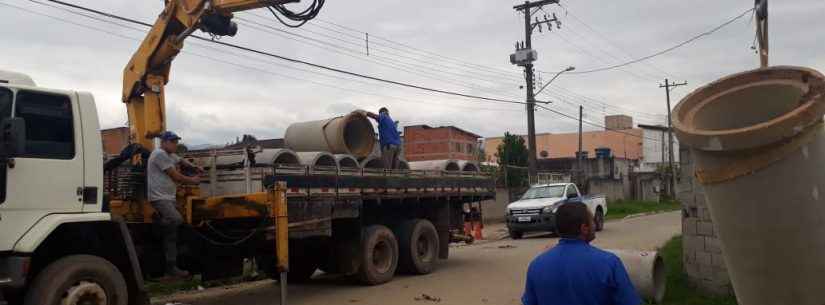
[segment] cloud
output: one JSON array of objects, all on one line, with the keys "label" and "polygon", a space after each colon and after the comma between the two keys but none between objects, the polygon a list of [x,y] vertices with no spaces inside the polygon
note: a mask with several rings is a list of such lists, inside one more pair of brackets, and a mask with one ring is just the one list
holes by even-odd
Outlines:
[{"label": "cloud", "polygon": [[[262,12],[237,13],[239,23],[261,22],[272,28],[241,25],[239,35],[222,39],[279,54],[384,78],[465,93],[521,101],[525,99],[523,70],[508,63],[515,42],[523,39],[523,18],[511,8],[519,2],[481,1],[350,1],[328,1],[320,16],[299,29],[286,29]],[[376,110],[383,105],[404,125],[455,125],[485,136],[500,136],[506,131],[522,134],[527,130],[524,105],[494,103],[428,92],[351,77],[189,39],[172,67],[166,98],[169,129],[176,129],[190,144],[225,143],[246,132],[262,138],[281,137],[290,123],[337,116],[355,109]],[[747,9],[751,2],[702,0],[693,2],[644,0],[629,2],[583,0],[562,2],[564,7],[551,5],[544,8],[562,20],[561,28],[534,34],[533,45],[540,55],[535,68],[552,72],[571,65],[579,71],[606,66],[656,52],[709,29]],[[88,91],[95,95],[102,127],[123,126],[127,115],[121,99],[122,71],[145,34],[28,2],[13,4],[110,32],[105,33],[0,5],[0,33],[4,41],[0,54],[0,68],[28,73],[41,86]],[[757,67],[757,57],[750,48],[753,38],[753,24],[746,17],[715,33],[653,60],[611,71],[588,74],[563,74],[538,99],[554,101],[548,107],[576,117],[579,103],[584,105],[587,120],[598,123],[605,114],[625,113],[634,116],[636,122],[660,124],[665,110],[664,91],[657,86],[665,77],[690,84],[673,91],[672,104],[695,88],[728,74]],[[803,0],[771,3],[771,63],[792,64],[825,69],[825,30],[825,20],[816,13],[825,10],[825,1]],[[75,0],[77,3],[152,23],[162,9],[162,2]],[[573,132],[579,127],[576,121],[540,109],[536,114],[537,132]],[[370,56],[366,55],[365,34],[347,30],[339,25],[370,32]],[[549,81],[552,73],[540,77]]]}]

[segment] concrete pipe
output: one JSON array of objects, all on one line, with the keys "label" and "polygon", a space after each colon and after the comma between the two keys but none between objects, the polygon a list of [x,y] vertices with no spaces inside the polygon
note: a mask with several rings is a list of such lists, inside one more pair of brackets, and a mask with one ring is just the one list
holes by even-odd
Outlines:
[{"label": "concrete pipe", "polygon": [[356,158],[350,155],[344,154],[336,154],[338,155],[334,155],[336,161],[339,168],[344,169],[356,169],[360,168],[360,165]]},{"label": "concrete pipe", "polygon": [[361,167],[365,169],[384,169],[385,165],[382,158],[374,156],[370,156],[365,158],[361,161]]},{"label": "concrete pipe", "polygon": [[740,304],[757,305],[778,304],[821,305],[825,299],[821,278],[825,267],[825,229],[823,225],[825,186],[825,174],[820,165],[825,163],[825,135],[822,118],[825,113],[825,77],[820,73],[808,68],[778,66],[750,71],[728,76],[696,90],[684,98],[673,111],[673,124],[680,143],[691,149],[695,165],[696,180],[703,185],[708,207],[717,232],[733,288]]},{"label": "concrete pipe", "polygon": [[417,161],[409,162],[410,169],[415,170],[426,170],[449,171],[460,171],[461,168],[458,163],[454,160],[431,160],[429,161]]},{"label": "concrete pipe", "polygon": [[264,149],[263,151],[256,153],[255,160],[256,164],[269,165],[297,165],[301,164],[299,157],[294,151],[287,149]]},{"label": "concrete pipe", "polygon": [[479,172],[480,170],[477,164],[476,163],[464,160],[457,161],[459,166],[463,172]]},{"label": "concrete pipe", "polygon": [[606,249],[619,257],[625,267],[632,282],[638,294],[644,299],[657,304],[661,303],[664,297],[666,290],[666,272],[664,262],[661,256],[655,251],[620,250]]},{"label": "concrete pipe", "polygon": [[326,152],[297,152],[298,158],[301,164],[312,167],[336,167],[337,169],[338,164],[334,156]]},{"label": "concrete pipe", "polygon": [[405,160],[398,160],[398,168],[396,169],[403,170],[410,170],[409,162]]},{"label": "concrete pipe", "polygon": [[368,156],[373,150],[375,144],[374,137],[375,132],[371,122],[364,114],[354,112],[344,116],[323,120],[296,123],[292,124],[287,128],[284,139],[286,147],[298,152],[327,151],[334,154],[349,154],[359,158]]}]

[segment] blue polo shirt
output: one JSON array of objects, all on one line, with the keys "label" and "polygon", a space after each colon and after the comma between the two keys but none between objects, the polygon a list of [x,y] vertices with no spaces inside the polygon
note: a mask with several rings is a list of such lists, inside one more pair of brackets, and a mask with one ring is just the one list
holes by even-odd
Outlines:
[{"label": "blue polo shirt", "polygon": [[523,305],[638,305],[642,302],[637,294],[621,261],[615,254],[598,249],[579,239],[561,239],[557,246],[535,258],[528,267],[525,291],[522,298]]},{"label": "blue polo shirt", "polygon": [[397,128],[395,123],[389,115],[384,113],[380,113],[379,116],[378,121],[379,141],[381,146],[390,145],[396,145],[400,146],[401,142],[400,137],[397,131]]}]

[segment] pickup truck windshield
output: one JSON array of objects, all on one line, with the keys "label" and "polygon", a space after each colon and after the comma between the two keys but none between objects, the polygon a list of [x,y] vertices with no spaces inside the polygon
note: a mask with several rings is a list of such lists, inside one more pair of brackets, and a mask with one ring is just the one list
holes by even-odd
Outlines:
[{"label": "pickup truck windshield", "polygon": [[560,185],[561,186],[548,186],[532,187],[523,195],[522,200],[527,199],[547,198],[558,197],[564,197],[564,186]]}]

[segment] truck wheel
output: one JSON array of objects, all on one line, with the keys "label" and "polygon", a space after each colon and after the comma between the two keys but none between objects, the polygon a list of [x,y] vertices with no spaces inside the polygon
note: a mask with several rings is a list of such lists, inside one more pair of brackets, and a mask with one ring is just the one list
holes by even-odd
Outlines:
[{"label": "truck wheel", "polygon": [[49,265],[37,275],[25,297],[24,305],[126,305],[128,301],[128,292],[125,280],[116,267],[108,261],[100,257],[88,255],[73,255],[57,260]]},{"label": "truck wheel", "polygon": [[415,274],[427,274],[431,272],[437,260],[439,251],[439,239],[438,234],[434,226],[430,221],[423,219],[415,219],[406,221],[399,226],[398,234],[400,255],[399,268],[405,272]]},{"label": "truck wheel", "polygon": [[523,237],[523,232],[510,230],[509,233],[510,237],[515,240],[520,239]]},{"label": "truck wheel", "polygon": [[385,283],[391,280],[397,268],[399,252],[398,247],[398,243],[395,236],[390,229],[382,225],[373,225],[368,227],[364,230],[363,239],[361,243],[361,260],[358,274],[361,282],[370,285],[375,285]]},{"label": "truck wheel", "polygon": [[602,231],[604,227],[604,214],[602,210],[598,209],[594,217],[594,222],[596,227],[596,231]]}]

